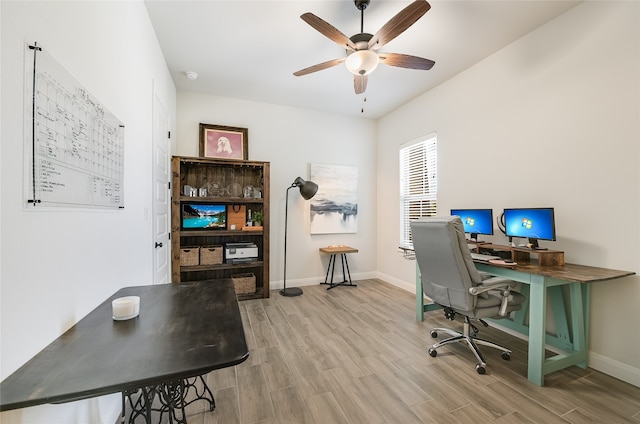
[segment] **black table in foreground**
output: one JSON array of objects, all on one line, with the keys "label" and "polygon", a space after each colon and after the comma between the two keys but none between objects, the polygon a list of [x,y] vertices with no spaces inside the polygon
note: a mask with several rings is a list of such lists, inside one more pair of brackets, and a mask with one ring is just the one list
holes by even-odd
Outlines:
[{"label": "black table in foreground", "polygon": [[[234,286],[232,280],[211,280],[199,282],[128,287],[118,291],[20,368],[0,383],[0,411],[22,408],[49,403],[62,403],[120,392],[130,394],[139,390],[161,387],[203,375],[213,370],[238,364],[247,359],[249,354]],[[124,296],[141,296],[139,317],[124,321],[112,320],[112,300]]]}]

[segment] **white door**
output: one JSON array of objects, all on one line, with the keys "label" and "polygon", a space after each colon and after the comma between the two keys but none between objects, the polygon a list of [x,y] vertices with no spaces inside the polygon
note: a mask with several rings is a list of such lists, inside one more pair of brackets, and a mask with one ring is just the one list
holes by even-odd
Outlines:
[{"label": "white door", "polygon": [[154,284],[170,283],[170,242],[169,238],[170,230],[170,192],[169,188],[170,168],[170,161],[169,152],[170,148],[169,133],[169,121],[167,113],[154,91],[153,116],[153,206],[154,270]]}]

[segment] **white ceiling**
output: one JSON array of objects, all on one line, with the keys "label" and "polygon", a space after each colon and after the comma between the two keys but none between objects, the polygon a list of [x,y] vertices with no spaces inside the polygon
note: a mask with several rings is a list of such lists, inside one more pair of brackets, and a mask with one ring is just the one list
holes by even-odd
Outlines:
[{"label": "white ceiling", "polygon": [[[413,70],[381,65],[370,75],[365,95],[355,95],[353,85],[353,76],[341,65],[301,77],[292,76],[294,72],[312,65],[345,56],[345,50],[299,19],[301,14],[310,12],[325,20],[349,37],[360,32],[360,12],[351,0],[290,0],[222,1],[146,0],[145,4],[175,84],[178,90],[319,110],[377,119],[466,69],[576,5],[581,1],[541,0],[505,0],[499,1],[477,0],[430,0],[431,9],[411,27],[379,51],[401,53],[427,58],[436,61],[435,67],[428,71]],[[364,13],[364,31],[373,34],[391,18],[411,2],[406,0],[373,0]],[[186,77],[186,71],[198,72],[199,78],[194,81]]]}]

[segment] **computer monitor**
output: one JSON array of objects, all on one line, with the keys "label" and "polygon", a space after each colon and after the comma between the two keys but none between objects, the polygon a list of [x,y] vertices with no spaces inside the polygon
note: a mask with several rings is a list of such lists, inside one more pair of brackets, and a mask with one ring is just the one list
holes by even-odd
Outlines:
[{"label": "computer monitor", "polygon": [[464,228],[465,233],[470,234],[470,240],[478,242],[478,235],[493,235],[493,213],[492,209],[451,209],[451,215],[455,215],[461,218]]},{"label": "computer monitor", "polygon": [[509,208],[504,210],[504,214],[505,234],[510,238],[515,237],[528,238],[530,247],[534,249],[541,249],[538,244],[538,240],[543,240],[556,241],[554,210],[553,208]]}]

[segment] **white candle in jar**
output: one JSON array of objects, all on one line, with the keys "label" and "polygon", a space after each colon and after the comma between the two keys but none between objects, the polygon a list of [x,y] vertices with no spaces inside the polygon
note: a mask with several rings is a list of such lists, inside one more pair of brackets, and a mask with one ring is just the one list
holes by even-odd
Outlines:
[{"label": "white candle in jar", "polygon": [[118,298],[112,301],[112,309],[113,319],[118,320],[134,318],[139,314],[140,300],[140,296],[128,296],[124,297]]}]

